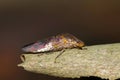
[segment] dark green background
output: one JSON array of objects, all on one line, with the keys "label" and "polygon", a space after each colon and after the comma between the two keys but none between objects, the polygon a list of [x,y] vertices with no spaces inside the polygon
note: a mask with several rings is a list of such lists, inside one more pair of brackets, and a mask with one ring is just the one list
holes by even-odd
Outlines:
[{"label": "dark green background", "polygon": [[[0,80],[67,80],[69,79],[64,79],[52,77],[44,75],[39,75],[34,73],[28,72],[22,69],[17,67],[17,64],[22,62],[21,61],[19,57],[21,53],[22,55],[21,47],[26,44],[29,43],[36,41],[49,36],[55,35],[59,33],[66,32],[70,33],[74,35],[85,42],[87,46],[88,45],[114,43],[120,42],[120,1],[118,0],[94,0],[96,1],[90,0],[35,0],[31,1],[23,0],[19,1],[15,0],[1,0],[0,3]],[[90,78],[82,78],[85,79],[92,79]],[[78,80],[80,79],[76,79],[74,80]]]}]

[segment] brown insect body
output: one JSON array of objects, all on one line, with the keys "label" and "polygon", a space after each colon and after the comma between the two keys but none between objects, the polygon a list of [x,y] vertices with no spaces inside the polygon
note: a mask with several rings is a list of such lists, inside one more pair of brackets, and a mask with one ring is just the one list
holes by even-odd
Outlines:
[{"label": "brown insect body", "polygon": [[[51,41],[54,48],[54,50],[60,50],[70,48],[76,48],[74,47],[79,48],[80,48],[84,46],[84,42],[82,42],[82,41],[78,39],[74,36],[68,33],[64,34],[60,34],[54,37],[56,38]],[[57,40],[59,41],[56,41]]]},{"label": "brown insect body", "polygon": [[21,49],[25,52],[31,52],[35,53],[42,52],[52,51],[56,51],[64,49],[73,48],[82,48],[84,46],[84,42],[82,42],[82,41],[78,39],[74,36],[72,34],[66,33],[62,33],[64,34],[55,35],[57,36],[50,37],[42,41],[38,41],[32,44],[26,46]]}]

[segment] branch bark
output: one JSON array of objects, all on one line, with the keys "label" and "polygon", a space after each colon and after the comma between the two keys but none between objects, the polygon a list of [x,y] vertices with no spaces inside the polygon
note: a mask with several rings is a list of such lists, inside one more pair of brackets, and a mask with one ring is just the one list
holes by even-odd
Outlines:
[{"label": "branch bark", "polygon": [[54,52],[34,54],[22,54],[21,57],[22,63],[20,64],[18,64],[18,66],[23,67],[25,70],[37,73],[40,73],[55,76],[61,77],[78,78],[84,76],[95,76],[107,79],[113,80],[119,78],[120,78],[120,43],[115,43],[113,44],[108,44],[98,45],[88,46],[84,47],[87,49],[82,49],[84,50],[73,48],[75,49],[67,49],[62,53],[64,54],[60,55],[56,60],[56,64],[55,61],[55,59],[57,55],[59,55],[60,51]]}]

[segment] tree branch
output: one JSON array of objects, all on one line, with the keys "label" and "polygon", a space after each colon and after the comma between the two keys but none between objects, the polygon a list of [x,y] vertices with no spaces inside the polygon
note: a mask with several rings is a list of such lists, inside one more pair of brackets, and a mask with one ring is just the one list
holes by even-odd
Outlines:
[{"label": "tree branch", "polygon": [[75,49],[67,49],[62,53],[64,54],[60,55],[56,60],[56,64],[55,61],[55,59],[57,55],[59,55],[60,51],[56,52],[43,53],[37,54],[22,54],[21,57],[23,63],[22,63],[17,66],[20,66],[24,68],[25,70],[37,73],[47,74],[49,75],[61,77],[78,78],[82,76],[95,76],[107,79],[113,80],[119,78],[120,78],[120,43],[115,43],[113,44],[106,44],[100,45],[86,46],[87,49],[82,49],[84,50],[73,48]]}]

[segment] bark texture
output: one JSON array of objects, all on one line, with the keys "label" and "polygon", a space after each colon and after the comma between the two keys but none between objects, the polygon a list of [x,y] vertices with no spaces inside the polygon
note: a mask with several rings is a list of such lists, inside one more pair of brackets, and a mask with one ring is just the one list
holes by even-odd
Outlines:
[{"label": "bark texture", "polygon": [[18,66],[23,67],[25,70],[37,73],[40,73],[55,76],[61,77],[78,78],[82,76],[95,76],[107,79],[113,80],[119,78],[120,78],[120,43],[116,43],[112,44],[106,44],[100,45],[86,46],[85,49],[75,49],[77,48],[71,49],[65,49],[65,51],[56,59],[56,63],[55,64],[55,59],[57,55],[59,55],[61,51],[55,52],[44,53],[34,54],[22,54],[21,57],[22,63],[20,64],[18,64]]}]

